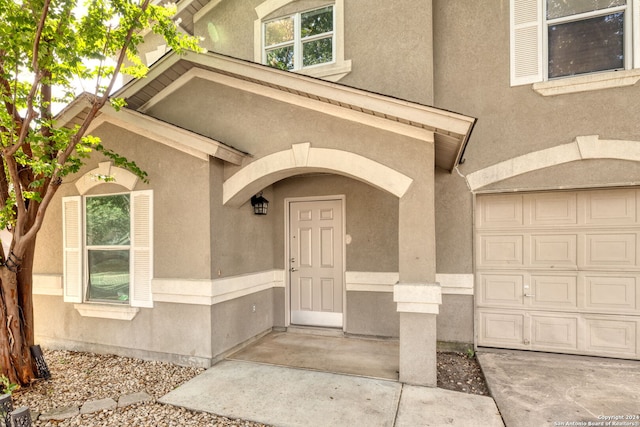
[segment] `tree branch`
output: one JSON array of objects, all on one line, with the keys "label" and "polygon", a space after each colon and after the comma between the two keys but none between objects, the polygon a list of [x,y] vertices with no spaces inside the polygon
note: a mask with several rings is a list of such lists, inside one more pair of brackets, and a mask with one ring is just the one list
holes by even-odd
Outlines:
[{"label": "tree branch", "polygon": [[[77,132],[72,138],[66,149],[57,156],[58,165],[64,165],[75,149],[99,111],[107,102],[116,82],[116,78],[126,57],[126,53],[132,42],[133,36],[137,29],[140,18],[149,6],[150,0],[145,0],[140,7],[140,12],[128,30],[120,52],[109,84],[103,95],[94,99],[92,103],[91,108]],[[61,167],[58,167],[54,172],[51,179],[51,183],[47,188],[38,208],[34,222],[28,231],[24,235],[24,241],[27,242],[36,236],[42,224],[46,210],[59,187]]]},{"label": "tree branch", "polygon": [[1,92],[5,99],[5,107],[10,116],[12,117],[17,129],[21,129],[23,124],[23,120],[14,104],[9,101],[13,92],[11,88],[11,84],[8,80],[3,77],[6,73],[4,66],[4,58],[6,55],[6,51],[0,49],[0,88]]},{"label": "tree branch", "polygon": [[4,155],[10,177],[10,181],[14,183],[13,187],[16,195],[17,221],[14,231],[14,241],[19,240],[23,233],[22,227],[26,211],[25,202],[24,204],[22,189],[19,178],[18,166],[16,161],[13,157]]},{"label": "tree branch", "polygon": [[38,60],[40,44],[44,27],[48,13],[50,4],[50,0],[45,0],[44,3],[37,29],[36,28],[35,38],[33,46],[32,56],[32,66],[34,74],[38,74],[39,68],[39,62]]}]

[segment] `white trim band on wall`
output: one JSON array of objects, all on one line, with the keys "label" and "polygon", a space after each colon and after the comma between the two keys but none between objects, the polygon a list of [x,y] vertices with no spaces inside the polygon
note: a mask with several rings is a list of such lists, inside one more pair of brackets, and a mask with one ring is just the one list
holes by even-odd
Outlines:
[{"label": "white trim band on wall", "polygon": [[162,302],[205,305],[213,305],[276,287],[284,287],[284,270],[270,270],[266,271],[212,280],[166,279],[152,279],[152,285],[154,302]]},{"label": "white trim band on wall", "polygon": [[[393,292],[394,285],[399,282],[399,273],[395,272],[364,272],[346,271],[346,291],[371,292]],[[462,295],[473,295],[474,289],[474,274],[436,274],[436,282],[440,283],[443,295],[449,295],[453,294]]]},{"label": "white trim band on wall", "polygon": [[[152,280],[153,302],[205,305],[212,305],[248,295],[272,288],[284,288],[284,270],[268,270],[266,271],[211,280],[157,278]],[[349,271],[345,273],[346,281],[346,290],[352,292],[386,292],[393,293],[394,285],[399,281],[399,274],[395,272],[361,272]],[[473,274],[436,274],[436,281],[441,284],[442,294],[473,295],[474,278]],[[33,294],[39,295],[62,296],[62,275],[34,274]]]}]

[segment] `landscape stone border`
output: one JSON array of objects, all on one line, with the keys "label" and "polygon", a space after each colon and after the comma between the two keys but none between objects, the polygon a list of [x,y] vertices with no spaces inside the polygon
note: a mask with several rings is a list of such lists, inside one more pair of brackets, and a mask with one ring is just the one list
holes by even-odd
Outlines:
[{"label": "landscape stone border", "polygon": [[112,410],[140,403],[154,401],[153,397],[145,392],[136,392],[136,393],[121,395],[117,402],[110,398],[87,401],[80,407],[75,405],[55,408],[42,414],[32,412],[31,415],[32,420],[51,421],[60,421],[74,417],[80,414],[86,414],[99,412],[107,410]]}]

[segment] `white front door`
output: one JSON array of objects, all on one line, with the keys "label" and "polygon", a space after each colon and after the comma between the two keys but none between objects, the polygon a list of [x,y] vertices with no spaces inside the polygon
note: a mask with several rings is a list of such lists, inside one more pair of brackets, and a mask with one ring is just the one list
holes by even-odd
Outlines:
[{"label": "white front door", "polygon": [[289,203],[289,238],[290,256],[289,260],[291,323],[298,325],[337,327],[343,327],[343,251],[342,200],[298,201]]}]

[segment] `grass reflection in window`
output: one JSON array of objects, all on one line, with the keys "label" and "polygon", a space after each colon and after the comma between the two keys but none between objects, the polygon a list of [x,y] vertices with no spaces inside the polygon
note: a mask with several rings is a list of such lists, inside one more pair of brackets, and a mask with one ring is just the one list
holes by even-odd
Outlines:
[{"label": "grass reflection in window", "polygon": [[130,269],[130,196],[126,194],[117,195],[90,197],[86,198],[86,235],[88,274],[87,293],[87,300],[92,301],[127,303],[129,299]]}]

